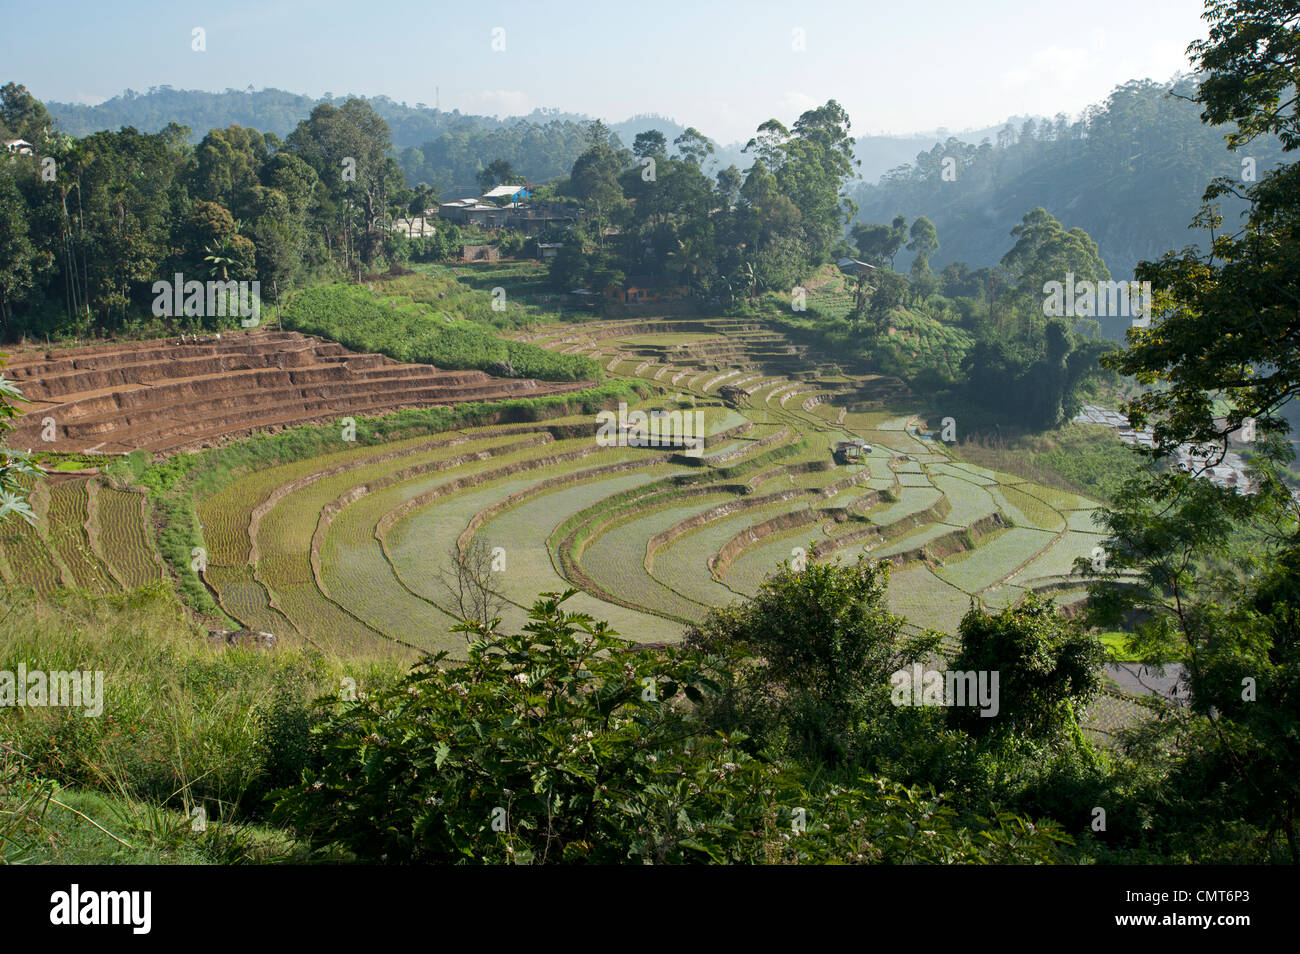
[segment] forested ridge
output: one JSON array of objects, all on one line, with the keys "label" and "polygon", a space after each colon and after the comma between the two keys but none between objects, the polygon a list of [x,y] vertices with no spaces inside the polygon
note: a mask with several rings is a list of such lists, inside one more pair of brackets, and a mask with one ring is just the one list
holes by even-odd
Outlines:
[{"label": "forested ridge", "polygon": [[[1132,80],[1078,117],[1014,117],[999,127],[944,136],[859,136],[852,146],[862,180],[850,190],[862,222],[926,215],[947,238],[932,262],[938,269],[958,259],[980,267],[996,264],[988,250],[997,248],[1019,216],[1007,210],[1041,206],[1058,218],[1077,224],[1094,237],[1113,275],[1128,279],[1138,261],[1198,239],[1189,229],[1202,182],[1215,175],[1242,175],[1242,155],[1229,153],[1220,132],[1201,123],[1192,95],[1194,76],[1179,76],[1167,81]],[[474,194],[477,175],[495,159],[504,159],[526,180],[539,184],[565,175],[582,151],[588,116],[541,109],[523,117],[498,118],[403,104],[381,96],[362,99],[389,125],[393,149],[409,184],[428,183],[445,197]],[[143,132],[159,132],[172,122],[188,127],[195,143],[210,129],[238,125],[284,137],[323,100],[338,108],[351,96],[316,98],[275,89],[204,92],[163,86],[141,93],[129,91],[95,106],[54,102],[46,104],[62,131],[77,137],[130,125]],[[627,147],[638,133],[657,128],[671,142],[688,127],[664,116],[637,116],[608,125]],[[1257,176],[1280,161],[1279,145],[1267,138],[1254,142],[1251,153]],[[733,163],[743,166],[742,144],[714,144],[713,172]],[[955,178],[944,179],[944,158],[955,159]]]},{"label": "forested ridge", "polygon": [[[158,132],[172,122],[189,127],[196,143],[205,130],[237,124],[285,136],[322,101],[338,107],[350,97],[365,100],[391,126],[393,143],[411,182],[426,181],[446,194],[472,189],[476,173],[496,158],[504,158],[533,181],[544,181],[567,170],[581,150],[579,132],[592,117],[553,109],[538,109],[522,117],[493,117],[442,109],[420,102],[412,105],[385,97],[325,96],[318,98],[271,88],[211,92],[159,86],[142,93],[129,90],[95,105],[51,101],[46,104],[62,131],[77,137],[129,125],[143,132]],[[918,133],[910,135],[865,135],[856,140],[855,151],[865,180],[872,183],[884,172],[912,159],[918,152],[943,139]],[[657,129],[672,140],[687,127],[672,118],[647,114],[608,123],[625,144],[647,129]],[[721,165],[739,161],[740,143],[718,146]],[[997,129],[963,132],[962,137],[977,142]]]},{"label": "forested ridge", "polygon": [[[1095,240],[1112,275],[1123,280],[1131,279],[1137,262],[1208,238],[1207,231],[1190,229],[1206,181],[1223,175],[1247,185],[1281,162],[1282,150],[1276,138],[1265,134],[1252,142],[1249,150],[1228,151],[1223,129],[1201,123],[1194,76],[1163,82],[1131,80],[1073,122],[1061,113],[1049,121],[1029,120],[1002,128],[991,141],[970,142],[953,137],[918,155],[914,161],[889,172],[876,184],[863,183],[852,193],[862,221],[887,221],[897,215],[928,217],[944,236],[944,246],[930,259],[936,268],[961,260],[978,267],[994,265],[992,256],[1022,210],[1037,206],[1084,229]],[[1235,200],[1225,204],[1225,214],[1235,223],[1246,205]]]}]

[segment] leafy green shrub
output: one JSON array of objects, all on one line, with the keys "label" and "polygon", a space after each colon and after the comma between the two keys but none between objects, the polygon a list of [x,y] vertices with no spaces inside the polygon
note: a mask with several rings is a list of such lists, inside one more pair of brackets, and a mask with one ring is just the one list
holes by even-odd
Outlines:
[{"label": "leafy green shrub", "polygon": [[[477,322],[462,320],[460,312],[443,303],[421,304],[400,297],[382,301],[363,288],[345,285],[319,285],[297,293],[283,311],[284,327],[328,338],[356,351],[379,352],[401,361],[431,364],[441,368],[491,371],[494,365],[508,363],[519,376],[561,381],[594,380],[601,377],[599,364],[587,358],[551,352],[532,344],[501,339]],[[487,295],[461,288],[461,294],[474,296],[474,304],[491,314]]]},{"label": "leafy green shrub", "polygon": [[743,733],[717,734],[694,715],[694,707],[722,690],[727,675],[717,659],[688,651],[645,652],[608,631],[606,624],[562,608],[569,594],[546,594],[533,605],[525,632],[509,636],[465,624],[460,629],[474,636],[467,663],[443,669],[436,659],[390,687],[351,703],[327,702],[334,714],[319,730],[324,754],[320,768],[306,772],[302,784],[284,792],[275,814],[320,849],[342,849],[365,861],[496,863],[854,862],[1050,861],[1058,857],[1059,831],[1009,818],[963,824],[934,796],[873,778],[815,794],[801,769],[755,756]]},{"label": "leafy green shrub", "polygon": [[712,715],[751,727],[766,726],[765,734],[787,732],[790,753],[813,761],[837,764],[854,757],[858,726],[875,715],[893,714],[888,692],[891,673],[925,659],[937,644],[938,635],[904,636],[903,619],[890,613],[887,604],[888,564],[871,562],[862,554],[854,565],[815,561],[798,571],[784,564],[764,581],[754,599],[741,605],[714,609],[686,634],[687,644],[715,653],[739,653],[753,661],[726,700],[726,709]]}]

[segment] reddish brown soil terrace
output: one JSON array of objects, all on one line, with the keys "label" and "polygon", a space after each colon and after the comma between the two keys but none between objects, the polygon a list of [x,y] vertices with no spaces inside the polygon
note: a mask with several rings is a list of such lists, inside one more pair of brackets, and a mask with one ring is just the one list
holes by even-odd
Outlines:
[{"label": "reddish brown soil terrace", "polygon": [[[588,382],[543,384],[531,379],[497,378],[479,371],[444,371],[428,365],[401,364],[382,355],[354,353],[335,343],[293,332],[259,331],[224,333],[220,340],[181,344],[175,339],[114,343],[87,347],[13,354],[4,372],[30,401],[8,442],[14,448],[75,453],[119,453],[142,449],[153,452],[200,448],[260,430],[407,408],[536,396],[580,389]],[[43,420],[53,417],[55,441],[42,441]]]}]

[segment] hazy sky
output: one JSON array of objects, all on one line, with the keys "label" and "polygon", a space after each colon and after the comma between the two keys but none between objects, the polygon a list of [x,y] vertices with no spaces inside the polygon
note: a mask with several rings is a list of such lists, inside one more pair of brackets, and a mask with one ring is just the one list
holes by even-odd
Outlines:
[{"label": "hazy sky", "polygon": [[[748,137],[757,124],[774,115],[788,123],[807,107],[835,97],[849,110],[855,134],[983,127],[1015,114],[1075,114],[1129,78],[1164,80],[1188,66],[1184,48],[1205,33],[1200,0],[1096,0],[1089,2],[1002,0],[744,2],[601,0],[595,2],[471,0],[333,0],[77,2],[0,0],[0,81],[20,81],[43,100],[97,102],[130,88],[142,92],[155,85],[211,90],[275,87],[311,95],[355,93],[434,105],[437,86],[443,109],[511,116],[544,106],[620,120],[639,113],[657,113],[694,126],[723,143]],[[206,51],[193,51],[193,29],[205,30]]]}]

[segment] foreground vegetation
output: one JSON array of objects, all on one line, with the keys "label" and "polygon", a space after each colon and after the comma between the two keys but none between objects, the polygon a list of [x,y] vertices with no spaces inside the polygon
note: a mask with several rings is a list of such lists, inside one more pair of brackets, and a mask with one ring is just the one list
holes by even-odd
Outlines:
[{"label": "foreground vegetation", "polygon": [[[157,588],[101,603],[68,596],[54,605],[24,603],[0,645],[3,668],[75,666],[105,671],[105,719],[57,708],[18,710],[3,722],[6,770],[4,850],[9,860],[295,861],[570,863],[613,862],[902,863],[1270,860],[1281,848],[1264,815],[1225,824],[1205,813],[1185,755],[1146,747],[1151,729],[1132,732],[1121,749],[1101,749],[1081,735],[1075,714],[1096,689],[1100,644],[1034,600],[994,615],[973,608],[961,625],[965,648],[952,666],[1001,672],[1003,709],[994,720],[962,708],[897,706],[890,674],[927,658],[936,635],[900,639],[900,621],[882,604],[887,571],[862,561],[778,572],[751,603],[712,614],[680,648],[646,652],[609,632],[606,624],[566,610],[567,593],[541,597],[521,631],[465,623],[466,662],[427,659],[409,671],[383,660],[341,662],[289,645],[272,652],[213,644],[185,623],[173,599]],[[1187,723],[1187,715],[1165,708],[1156,724]],[[1097,806],[1105,809],[1106,827],[1093,826]],[[192,824],[201,806],[207,827]]]}]

